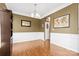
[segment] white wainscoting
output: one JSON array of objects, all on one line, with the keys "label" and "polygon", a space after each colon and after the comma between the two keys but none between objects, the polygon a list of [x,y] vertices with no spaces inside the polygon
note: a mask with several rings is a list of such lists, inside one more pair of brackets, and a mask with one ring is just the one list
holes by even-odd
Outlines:
[{"label": "white wainscoting", "polygon": [[61,47],[63,47],[70,50],[77,52],[79,52],[79,34],[69,34],[57,33],[51,33],[51,38],[50,42],[57,45]]},{"label": "white wainscoting", "polygon": [[44,40],[44,32],[15,32],[17,33],[13,33],[13,43],[21,42],[26,41],[38,40],[39,39]]},{"label": "white wainscoting", "polygon": [[[57,33],[51,33],[51,37],[50,42],[57,45],[61,47],[63,47],[70,50],[77,52],[79,52],[79,34],[71,34]],[[21,42],[25,41],[29,41],[41,39],[44,40],[44,32],[15,32],[17,33],[13,33],[13,43]]]}]

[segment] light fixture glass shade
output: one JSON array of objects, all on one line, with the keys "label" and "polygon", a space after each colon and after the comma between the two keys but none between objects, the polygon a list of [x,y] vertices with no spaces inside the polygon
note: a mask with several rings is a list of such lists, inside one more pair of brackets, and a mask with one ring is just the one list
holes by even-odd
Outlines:
[{"label": "light fixture glass shade", "polygon": [[38,18],[40,18],[40,15],[37,13],[33,14],[35,13],[31,13],[31,17]]},{"label": "light fixture glass shade", "polygon": [[39,13],[37,13],[37,7],[36,9],[37,5],[35,2],[34,6],[34,10],[32,14],[31,12],[31,17],[37,18],[41,18],[40,17]]}]

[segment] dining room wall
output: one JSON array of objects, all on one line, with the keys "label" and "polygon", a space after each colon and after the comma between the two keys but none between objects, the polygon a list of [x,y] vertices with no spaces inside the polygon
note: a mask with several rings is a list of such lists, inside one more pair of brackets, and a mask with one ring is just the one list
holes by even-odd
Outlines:
[{"label": "dining room wall", "polygon": [[[51,44],[55,44],[56,45],[64,48],[70,50],[74,51],[79,53],[79,42],[78,44],[79,40],[79,35],[78,30],[79,32],[78,25],[79,27],[78,23],[78,19],[79,21],[78,16],[79,16],[78,13],[79,10],[78,9],[79,4],[78,3],[74,3],[68,6],[53,13],[44,18],[43,19],[43,20],[47,18],[48,17],[50,17],[51,21],[50,20],[51,24],[51,32],[50,30],[51,33],[50,38],[50,42]],[[54,28],[54,19],[60,17],[64,15],[66,15],[67,14],[71,15],[70,16],[69,22],[70,20],[69,24],[70,22],[70,26],[69,27],[59,28]]]}]

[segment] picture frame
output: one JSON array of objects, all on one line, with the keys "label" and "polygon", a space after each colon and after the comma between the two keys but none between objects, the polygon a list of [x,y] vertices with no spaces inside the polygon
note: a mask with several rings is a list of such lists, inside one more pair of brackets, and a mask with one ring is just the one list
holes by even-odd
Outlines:
[{"label": "picture frame", "polygon": [[54,21],[54,23],[53,27],[56,28],[69,28],[70,26],[70,14],[65,14],[67,15],[64,15],[60,17],[54,18],[53,23]]},{"label": "picture frame", "polygon": [[31,21],[25,20],[21,20],[21,26],[24,27],[31,27]]}]

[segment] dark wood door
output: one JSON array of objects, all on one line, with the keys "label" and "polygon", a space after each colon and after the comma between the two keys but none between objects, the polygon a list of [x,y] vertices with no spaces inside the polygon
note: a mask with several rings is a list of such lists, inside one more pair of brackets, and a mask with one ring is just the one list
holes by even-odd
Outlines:
[{"label": "dark wood door", "polygon": [[2,14],[1,17],[2,15],[1,24],[1,54],[7,56],[8,55],[9,56],[11,52],[11,47],[12,41],[11,43],[11,38],[12,32],[11,34],[12,31],[12,27],[11,29],[12,23],[12,17],[11,17],[12,15],[11,11],[7,10],[3,10],[5,11],[0,11],[0,14]]}]

